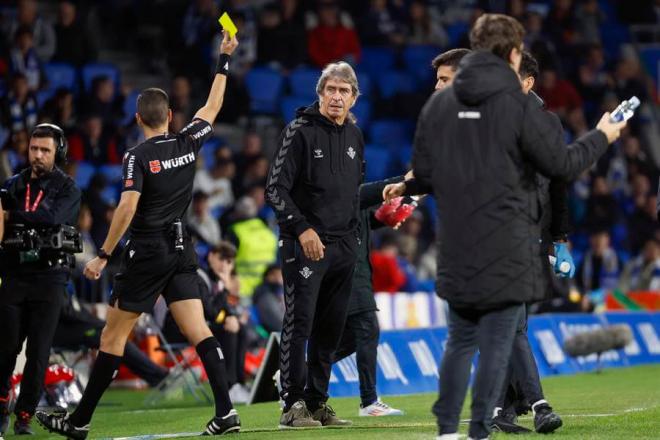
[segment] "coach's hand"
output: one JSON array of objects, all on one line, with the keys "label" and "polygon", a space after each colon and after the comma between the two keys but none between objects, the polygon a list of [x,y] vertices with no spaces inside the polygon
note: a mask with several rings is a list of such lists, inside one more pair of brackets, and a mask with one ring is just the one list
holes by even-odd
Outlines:
[{"label": "coach's hand", "polygon": [[325,247],[322,242],[320,238],[314,229],[310,228],[300,234],[299,239],[301,245],[303,249],[304,255],[309,259],[313,261],[318,261],[324,257],[324,251]]},{"label": "coach's hand", "polygon": [[401,197],[405,193],[406,187],[405,181],[400,183],[390,184],[386,185],[383,191],[383,200],[389,204],[394,198]]},{"label": "coach's hand", "polygon": [[231,55],[238,46],[238,41],[235,34],[231,39],[227,31],[223,31],[223,39],[220,48],[220,52],[223,54]]},{"label": "coach's hand", "polygon": [[96,257],[87,263],[85,267],[84,272],[85,277],[91,280],[98,280],[100,277],[103,270],[107,264],[107,259],[104,259]]},{"label": "coach's hand", "polygon": [[626,127],[627,123],[626,121],[620,122],[610,122],[610,113],[606,112],[601,118],[596,127],[599,130],[605,134],[608,140],[609,145],[610,144],[617,140],[621,134],[621,130]]}]

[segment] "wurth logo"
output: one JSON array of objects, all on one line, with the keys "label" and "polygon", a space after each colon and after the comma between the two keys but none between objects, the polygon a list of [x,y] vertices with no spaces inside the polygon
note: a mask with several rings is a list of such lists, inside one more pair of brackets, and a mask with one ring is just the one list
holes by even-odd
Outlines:
[{"label": "wurth logo", "polygon": [[163,168],[167,170],[169,169],[187,165],[191,163],[194,163],[195,159],[195,153],[190,153],[173,159],[163,160],[162,163]]}]

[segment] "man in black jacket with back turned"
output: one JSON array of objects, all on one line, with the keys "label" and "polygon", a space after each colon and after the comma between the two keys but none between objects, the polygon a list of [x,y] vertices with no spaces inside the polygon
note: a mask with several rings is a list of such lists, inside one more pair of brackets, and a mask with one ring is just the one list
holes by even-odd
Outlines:
[{"label": "man in black jacket with back turned", "polygon": [[348,425],[350,421],[340,420],[326,403],[333,354],[339,342],[346,318],[358,243],[356,232],[358,224],[358,190],[363,174],[363,136],[349,113],[359,94],[356,74],[346,62],[326,65],[317,84],[318,103],[297,112],[297,118],[284,129],[268,177],[266,200],[275,211],[280,228],[280,243],[285,293],[285,313],[280,345],[280,371],[285,405],[280,421],[280,429]]},{"label": "man in black jacket with back turned", "polygon": [[537,172],[549,177],[571,177],[586,169],[605,152],[608,144],[617,138],[625,123],[611,124],[606,113],[594,131],[589,132],[567,148],[533,97],[523,94],[516,73],[520,64],[524,29],[515,19],[500,14],[485,14],[475,24],[470,34],[472,48],[477,50],[464,58],[452,86],[434,94],[425,105],[418,123],[413,152],[413,172],[420,184],[432,187],[441,215],[438,221],[438,294],[449,302],[449,336],[440,372],[440,396],[433,409],[438,421],[440,439],[458,439],[458,422],[470,375],[470,364],[477,347],[481,353],[474,384],[469,437],[479,439],[488,437],[496,397],[502,386],[517,324],[523,312],[523,303],[540,299],[544,295],[540,219],[542,215],[536,180]]}]

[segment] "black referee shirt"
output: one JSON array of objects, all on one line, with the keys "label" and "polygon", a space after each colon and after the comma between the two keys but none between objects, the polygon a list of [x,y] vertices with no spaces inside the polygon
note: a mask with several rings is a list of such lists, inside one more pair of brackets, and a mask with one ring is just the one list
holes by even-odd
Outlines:
[{"label": "black referee shirt", "polygon": [[136,191],[141,193],[136,213],[129,228],[130,236],[147,235],[169,231],[170,225],[178,218],[184,219],[192,197],[193,182],[196,170],[196,161],[201,146],[213,134],[212,126],[207,122],[200,119],[195,119],[177,134],[169,134],[153,137],[126,152],[123,159],[123,191]]}]

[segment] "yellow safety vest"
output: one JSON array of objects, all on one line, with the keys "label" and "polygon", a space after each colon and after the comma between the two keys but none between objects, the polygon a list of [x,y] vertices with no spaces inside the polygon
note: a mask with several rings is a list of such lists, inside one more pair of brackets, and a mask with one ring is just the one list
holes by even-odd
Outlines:
[{"label": "yellow safety vest", "polygon": [[277,254],[277,237],[260,218],[256,218],[238,222],[231,227],[239,242],[236,258],[236,270],[240,283],[240,295],[248,297],[252,295],[256,287],[261,284],[263,275],[267,267],[271,264],[275,262]]}]

